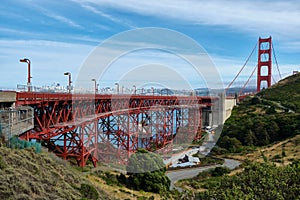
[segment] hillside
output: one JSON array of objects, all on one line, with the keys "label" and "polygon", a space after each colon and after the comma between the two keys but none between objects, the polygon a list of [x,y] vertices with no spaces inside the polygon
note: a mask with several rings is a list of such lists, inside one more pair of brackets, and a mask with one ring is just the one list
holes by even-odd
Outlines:
[{"label": "hillside", "polygon": [[228,154],[224,155],[224,157],[241,161],[247,162],[247,161],[263,163],[267,161],[275,164],[279,166],[286,165],[288,165],[295,161],[300,160],[300,135],[297,135],[293,137],[279,142],[277,142],[274,144],[262,147],[259,147],[254,151],[247,153],[242,153],[236,154],[238,153]]},{"label": "hillside", "polygon": [[300,194],[299,190],[300,178],[299,180],[300,172],[300,167],[299,163],[294,163],[284,167],[278,167],[272,164],[268,163],[253,163],[248,165],[244,167],[243,172],[238,173],[232,176],[223,175],[219,177],[213,177],[216,179],[208,179],[211,181],[206,181],[206,190],[195,194],[197,200],[198,199],[209,200],[214,199],[218,200],[227,199],[292,199],[299,199]]},{"label": "hillside", "polygon": [[50,153],[45,150],[37,154],[33,148],[22,149],[11,149],[0,145],[0,199],[14,199],[12,200],[18,199],[22,200],[41,199],[46,200],[51,199],[103,199],[107,200],[114,199],[141,199],[145,200],[150,199],[162,199],[161,195],[155,193],[133,190],[132,188],[128,188],[121,184],[117,178],[120,173],[111,171],[111,168],[100,165],[96,168],[89,168],[93,166],[88,166],[85,168],[81,168],[77,166],[72,166],[69,162],[57,157],[52,153]]},{"label": "hillside", "polygon": [[287,77],[271,87],[272,88],[265,90],[263,90],[257,95],[265,99],[273,101],[279,102],[284,106],[296,112],[300,112],[300,73],[295,74],[295,75]]},{"label": "hillside", "polygon": [[96,189],[88,180],[81,176],[79,172],[70,167],[68,163],[47,152],[37,154],[32,148],[22,150],[16,149],[12,149],[4,147],[0,147],[0,199],[45,199],[43,200],[52,199],[112,199],[99,188]]},{"label": "hillside", "polygon": [[271,87],[263,90],[255,96],[248,97],[233,109],[231,117],[226,121],[220,138],[218,142],[219,146],[228,150],[231,152],[239,152],[246,146],[262,146],[287,139],[300,133],[300,74],[296,74],[283,80]]}]

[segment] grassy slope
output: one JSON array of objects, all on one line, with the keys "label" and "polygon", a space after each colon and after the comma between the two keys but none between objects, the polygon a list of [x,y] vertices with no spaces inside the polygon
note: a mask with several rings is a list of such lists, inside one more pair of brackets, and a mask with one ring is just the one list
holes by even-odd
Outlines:
[{"label": "grassy slope", "polygon": [[285,105],[297,112],[300,112],[300,73],[299,73],[292,76],[287,77],[271,87],[270,89],[261,91],[258,95],[266,99],[279,102],[284,105]]},{"label": "grassy slope", "polygon": [[254,97],[249,97],[243,101],[242,101],[240,105],[234,108],[231,117],[225,122],[219,143],[221,147],[229,148],[224,146],[224,142],[222,146],[222,137],[228,136],[231,138],[236,138],[245,146],[263,146],[277,141],[281,141],[300,133],[300,73],[286,78],[278,83],[267,89],[263,90]]},{"label": "grassy slope", "polygon": [[[4,147],[0,147],[0,199],[80,199],[84,197],[80,192],[81,183],[91,184],[80,173],[70,167],[68,163],[47,152],[43,152],[39,154],[36,154],[33,149],[27,149],[23,150],[11,149]],[[112,199],[99,188],[97,188],[100,199]]]},{"label": "grassy slope", "polygon": [[[90,199],[83,196],[80,192],[81,183],[86,183],[96,188],[99,194],[99,199],[138,199],[136,198],[146,199],[151,197],[155,199],[161,199],[160,195],[147,192],[131,190],[123,186],[113,185],[108,185],[103,179],[92,173],[87,169],[81,170],[80,168],[72,166],[67,162],[57,157],[52,153],[44,152],[36,154],[33,149],[18,150],[4,147],[0,147],[0,199]],[[102,166],[91,170],[93,171],[101,169],[105,171],[109,170]]]},{"label": "grassy slope", "polygon": [[117,199],[139,199],[137,198],[146,199],[152,197],[153,197],[158,200],[161,199],[160,195],[148,192],[132,190],[127,188],[123,186],[113,185],[108,185],[103,179],[92,174],[91,174],[87,176],[87,179],[95,186],[99,188],[101,188],[105,191],[110,195],[110,197]]},{"label": "grassy slope", "polygon": [[[278,165],[287,165],[293,162],[293,161],[300,160],[300,135],[296,135],[296,136],[274,144],[263,147],[258,147],[256,151],[250,153],[244,154],[229,154],[225,155],[226,158],[230,158],[242,161],[250,161],[263,163],[264,162],[263,156],[267,157],[268,162],[272,162]],[[282,154],[284,151],[284,155]]]},{"label": "grassy slope", "polygon": [[[286,166],[290,164],[294,161],[300,161],[300,135],[296,136],[274,144],[263,147],[259,147],[254,151],[250,153],[244,154],[246,153],[234,154],[228,154],[220,157],[224,157],[237,160],[253,164],[254,163],[258,163],[262,164],[265,163],[265,159],[263,157],[267,158],[267,163],[271,164],[273,163],[278,166]],[[208,185],[213,183],[217,185],[221,182],[221,178],[211,178],[204,176],[203,178],[195,179],[188,179],[177,182],[175,185],[193,193],[197,193],[207,191],[202,185]],[[232,176],[237,177],[235,176],[244,172],[244,168],[239,168],[230,172],[227,176]],[[282,156],[282,152],[284,151],[284,156]]]}]

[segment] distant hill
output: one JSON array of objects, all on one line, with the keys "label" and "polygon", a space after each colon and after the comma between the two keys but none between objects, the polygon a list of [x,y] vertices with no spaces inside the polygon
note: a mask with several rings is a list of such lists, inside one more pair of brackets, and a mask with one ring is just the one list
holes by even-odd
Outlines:
[{"label": "distant hill", "polygon": [[279,102],[284,106],[285,106],[297,112],[300,112],[300,73],[296,74],[288,77],[282,80],[268,89],[264,90],[263,90],[258,94],[257,95],[262,98],[274,101]]},{"label": "distant hill", "polygon": [[282,80],[278,83],[267,89],[264,89],[259,93],[254,96],[248,97],[233,109],[231,117],[226,121],[220,138],[218,142],[218,145],[232,152],[238,152],[245,146],[262,146],[267,145],[276,141],[281,141],[289,137],[300,134],[300,74],[296,74]]}]

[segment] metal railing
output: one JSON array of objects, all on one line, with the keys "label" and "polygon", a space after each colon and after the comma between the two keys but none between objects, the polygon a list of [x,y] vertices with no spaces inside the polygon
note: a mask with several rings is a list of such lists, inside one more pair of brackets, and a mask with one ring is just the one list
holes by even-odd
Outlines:
[{"label": "metal railing", "polygon": [[12,136],[19,135],[33,128],[34,126],[34,116],[33,118],[34,113],[33,108],[25,106],[14,108],[9,108],[1,110],[0,111],[0,132],[1,136],[5,138],[5,140],[9,140]]}]

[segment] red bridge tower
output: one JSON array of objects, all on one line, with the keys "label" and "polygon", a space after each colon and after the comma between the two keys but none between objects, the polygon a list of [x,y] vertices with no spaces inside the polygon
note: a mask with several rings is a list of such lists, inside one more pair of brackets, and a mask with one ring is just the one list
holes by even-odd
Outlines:
[{"label": "red bridge tower", "polygon": [[[258,60],[257,73],[257,91],[258,93],[261,89],[261,82],[266,81],[267,83],[267,87],[269,87],[271,86],[272,66],[272,55],[271,57],[272,49],[272,38],[270,37],[268,38],[259,38]],[[262,75],[262,68],[267,68],[267,73]]]}]

